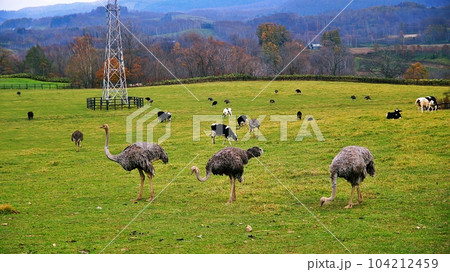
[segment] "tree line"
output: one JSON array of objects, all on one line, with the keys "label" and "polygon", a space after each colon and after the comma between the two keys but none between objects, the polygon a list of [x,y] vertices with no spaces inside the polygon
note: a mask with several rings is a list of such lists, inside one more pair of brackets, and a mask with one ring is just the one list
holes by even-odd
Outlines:
[{"label": "tree line", "polygon": [[[291,75],[296,74],[329,75],[339,76],[346,75],[356,75],[356,63],[355,58],[341,40],[340,31],[336,29],[325,32],[319,41],[322,47],[316,51],[305,47],[306,43],[294,38],[284,25],[269,23],[259,25],[255,34],[257,39],[234,38],[232,42],[226,42],[214,39],[211,35],[208,39],[195,33],[186,33],[175,39],[150,39],[144,36],[142,40],[148,50],[140,45],[133,36],[124,32],[123,37],[123,48],[128,83],[132,84],[139,83],[148,84],[152,82],[171,79],[174,77],[160,64],[163,63],[177,78],[186,78],[216,76],[231,74],[247,74],[252,76]],[[103,73],[104,49],[98,48],[100,39],[85,34],[66,46],[56,45],[42,47],[38,45],[33,46],[22,57],[7,49],[0,48],[0,74],[27,73],[43,76],[70,78],[72,83],[79,84],[87,88],[95,87],[101,85]],[[360,65],[373,76],[391,78],[398,78],[403,76],[407,69],[405,65],[405,51],[400,48],[395,51],[378,48]]]}]

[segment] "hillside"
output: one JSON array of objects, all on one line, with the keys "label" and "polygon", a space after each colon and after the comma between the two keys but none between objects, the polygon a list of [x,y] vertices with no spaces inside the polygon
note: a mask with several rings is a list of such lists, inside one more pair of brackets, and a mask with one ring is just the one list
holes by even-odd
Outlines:
[{"label": "hillside", "polygon": [[[239,0],[235,1],[225,0],[201,0],[197,1],[177,0],[154,0],[150,1],[120,0],[118,4],[131,10],[142,12],[156,12],[160,13],[175,12],[192,12],[220,20],[235,20],[250,19],[256,16],[262,16],[280,12],[291,12],[300,15],[315,15],[342,9],[348,2],[348,0],[318,0],[314,1],[304,0],[284,0],[280,1],[260,0]],[[17,11],[8,11],[0,10],[0,24],[6,20],[26,17],[34,19],[46,17],[61,16],[76,13],[85,13],[99,6],[98,2],[94,1],[91,3],[83,3],[61,4],[38,7],[25,8]],[[405,0],[366,0],[364,1],[356,1],[349,6],[349,9],[358,9],[381,5],[397,5]],[[447,5],[449,1],[443,0],[414,0],[414,2],[425,5],[429,7],[433,6],[437,7]]]},{"label": "hillside", "polygon": [[[394,37],[400,33],[407,34],[417,34],[416,39],[401,41],[405,43],[437,43],[448,42],[447,28],[450,24],[450,20],[447,16],[450,12],[450,6],[438,8],[428,8],[422,5],[410,3],[393,6],[383,6],[373,7],[357,10],[346,10],[333,24],[333,28],[338,28],[345,44],[350,47],[367,46],[375,43],[388,44],[398,42]],[[303,16],[293,13],[279,13],[268,16],[263,16],[243,22],[239,21],[225,21],[211,18],[211,12],[173,13],[136,12],[123,6],[121,13],[122,22],[132,26],[133,32],[154,37],[174,37],[190,31],[194,31],[226,41],[231,41],[237,37],[243,39],[256,39],[255,32],[258,25],[263,23],[270,22],[285,25],[296,39],[308,41],[330,21],[335,14]],[[80,13],[62,16],[48,17],[38,19],[24,18],[7,20],[0,25],[0,46],[12,49],[21,50],[26,49],[38,43],[45,46],[56,44],[68,44],[76,37],[89,33],[100,40],[104,38],[105,12],[104,8],[99,7],[87,13]],[[436,30],[444,33],[429,32],[429,26],[442,26]]]}]

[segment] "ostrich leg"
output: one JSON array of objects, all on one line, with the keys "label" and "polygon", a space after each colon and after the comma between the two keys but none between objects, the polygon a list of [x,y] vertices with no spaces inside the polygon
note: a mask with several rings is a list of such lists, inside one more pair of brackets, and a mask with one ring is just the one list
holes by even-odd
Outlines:
[{"label": "ostrich leg", "polygon": [[343,208],[349,209],[347,208],[352,208],[353,205],[356,205],[352,202],[353,200],[354,191],[355,187],[353,185],[352,187],[351,196],[349,202],[347,206]]},{"label": "ostrich leg", "polygon": [[132,201],[137,201],[141,199],[142,199],[143,189],[145,177],[143,171],[141,169],[137,169],[139,170],[141,182],[140,187],[139,193],[136,199]]},{"label": "ostrich leg", "polygon": [[360,186],[358,184],[357,188],[358,196],[358,202],[360,205],[363,201],[363,198],[360,190]]},{"label": "ostrich leg", "polygon": [[232,189],[233,190],[232,193],[232,200],[235,201],[236,201],[235,185],[235,180],[233,180],[233,184]]},{"label": "ostrich leg", "polygon": [[150,187],[151,197],[145,201],[151,202],[149,201],[152,201],[154,198],[154,193],[152,179],[152,175],[150,173],[146,173],[148,177],[150,183]]},{"label": "ostrich leg", "polygon": [[232,203],[235,190],[235,181],[233,177],[230,177],[231,188],[230,193],[230,197],[227,203],[226,203],[227,205]]}]

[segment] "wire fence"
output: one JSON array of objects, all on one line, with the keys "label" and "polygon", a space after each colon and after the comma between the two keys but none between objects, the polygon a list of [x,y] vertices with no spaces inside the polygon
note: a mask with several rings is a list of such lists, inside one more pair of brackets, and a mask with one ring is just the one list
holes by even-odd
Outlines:
[{"label": "wire fence", "polygon": [[55,83],[21,83],[17,84],[0,84],[0,89],[40,89],[44,90],[53,89],[80,89],[82,85],[75,84]]}]

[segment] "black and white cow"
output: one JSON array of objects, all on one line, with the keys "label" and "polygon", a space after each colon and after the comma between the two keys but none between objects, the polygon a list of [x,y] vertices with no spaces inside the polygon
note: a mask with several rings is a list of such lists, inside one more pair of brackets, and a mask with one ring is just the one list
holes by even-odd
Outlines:
[{"label": "black and white cow", "polygon": [[224,136],[224,140],[223,145],[227,139],[228,141],[231,146],[231,143],[230,138],[231,138],[236,141],[238,141],[238,138],[236,134],[232,131],[230,127],[224,124],[221,124],[215,123],[211,125],[211,133],[212,143],[215,144],[215,137],[218,136]]},{"label": "black and white cow", "polygon": [[386,116],[387,119],[401,119],[402,117],[400,112],[402,111],[398,109],[397,109],[393,112],[388,112]]},{"label": "black and white cow", "polygon": [[169,112],[160,111],[157,113],[158,117],[158,118],[161,123],[165,121],[166,121],[170,122],[171,120],[171,113]]},{"label": "black and white cow", "polygon": [[424,97],[429,101],[429,111],[437,111],[438,107],[438,104],[436,98],[433,96],[428,96]]},{"label": "black and white cow", "polygon": [[223,111],[223,118],[224,118],[229,115],[230,116],[232,116],[232,109],[230,108],[225,108]]},{"label": "black and white cow", "polygon": [[248,123],[248,120],[246,115],[240,115],[237,119],[238,126],[237,129],[241,129],[240,128]]}]

